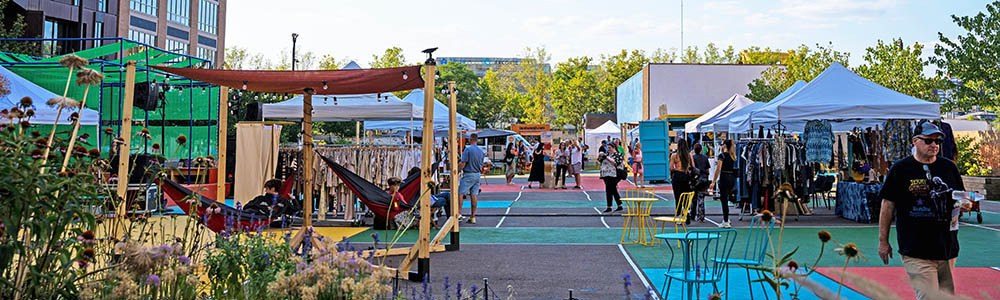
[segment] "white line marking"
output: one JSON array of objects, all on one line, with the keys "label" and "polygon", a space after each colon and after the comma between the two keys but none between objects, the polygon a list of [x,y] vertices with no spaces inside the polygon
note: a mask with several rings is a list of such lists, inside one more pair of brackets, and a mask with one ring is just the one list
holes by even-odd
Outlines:
[{"label": "white line marking", "polygon": [[980,225],[966,222],[961,222],[961,223],[966,225],[984,229],[1000,232],[1000,229],[997,229]]},{"label": "white line marking", "polygon": [[597,213],[601,215],[600,219],[603,224],[606,228],[610,228],[610,226],[606,223],[605,218],[603,215],[602,211],[600,211],[597,207],[593,207],[593,208]]},{"label": "white line marking", "polygon": [[[647,292],[650,288],[650,284],[647,280],[645,274],[640,270],[627,253],[622,245],[618,243],[618,247],[623,256],[633,269],[633,270],[637,275],[642,282]],[[654,300],[655,299],[659,300],[658,293],[652,294]]]},{"label": "white line marking", "polygon": [[588,201],[592,201],[591,196],[590,198],[589,192],[588,194],[585,190],[581,190],[586,196],[588,200]]},{"label": "white line marking", "polygon": [[[504,214],[504,215],[495,227],[496,228],[500,228],[510,211],[511,207],[509,206],[508,206]],[[517,197],[516,197],[512,203],[515,202],[519,201],[523,193],[523,190],[521,193],[520,191]]]},{"label": "white line marking", "polygon": [[717,226],[719,226],[719,223],[716,222],[707,217],[705,217],[705,221],[706,220],[711,223]]},{"label": "white line marking", "polygon": [[998,271],[1000,271],[1000,267],[992,267],[990,268]]}]

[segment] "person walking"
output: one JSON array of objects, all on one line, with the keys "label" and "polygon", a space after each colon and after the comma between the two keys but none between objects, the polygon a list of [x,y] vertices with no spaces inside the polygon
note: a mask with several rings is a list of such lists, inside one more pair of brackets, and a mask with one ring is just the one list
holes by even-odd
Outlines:
[{"label": "person walking", "polygon": [[698,185],[694,187],[695,191],[695,200],[697,205],[696,216],[699,222],[705,222],[705,197],[707,194],[709,183],[708,179],[710,174],[710,163],[708,157],[701,152],[703,152],[703,148],[699,142],[693,145],[694,150],[694,154],[692,157],[697,174],[698,180],[697,179]]},{"label": "person walking", "polygon": [[719,154],[717,159],[718,163],[715,172],[715,176],[710,185],[709,190],[714,190],[717,183],[718,183],[720,201],[722,202],[723,222],[718,225],[722,228],[730,228],[731,226],[729,219],[729,208],[730,202],[735,202],[735,185],[736,181],[735,172],[735,163],[736,159],[735,148],[732,140],[725,140],[723,143],[723,152]]},{"label": "person walking", "polygon": [[947,297],[954,293],[953,269],[959,253],[957,212],[952,210],[968,211],[968,207],[955,208],[956,201],[952,199],[951,191],[961,191],[965,188],[957,166],[950,160],[938,157],[944,135],[937,126],[929,122],[922,122],[914,131],[911,140],[914,149],[913,156],[902,159],[894,163],[888,172],[880,192],[882,198],[879,225],[879,256],[886,265],[892,257],[892,247],[889,242],[890,227],[895,217],[898,249],[905,270],[918,299],[925,299]]},{"label": "person walking", "polygon": [[515,176],[517,170],[518,152],[516,145],[515,147],[514,139],[511,137],[509,137],[504,156],[506,184],[509,185],[513,185],[512,181]]},{"label": "person walking", "polygon": [[[672,187],[675,200],[675,209],[682,209],[679,202],[681,194],[694,191],[691,185],[691,175],[690,171],[693,166],[693,160],[688,142],[682,138],[677,142],[677,151],[669,157],[669,166],[671,173]],[[690,224],[691,218],[694,214],[690,213],[686,221],[687,224]],[[694,204],[690,206],[692,211],[696,208]]]},{"label": "person walking", "polygon": [[640,187],[644,187],[643,157],[641,144],[637,140],[632,152],[633,162],[633,180],[635,184]]},{"label": "person walking", "polygon": [[538,182],[540,189],[545,180],[544,165],[544,160],[545,156],[544,151],[544,143],[539,142],[537,147],[532,153],[532,159],[530,171],[528,181],[528,188],[531,189],[531,182]]},{"label": "person walking", "polygon": [[[478,195],[480,192],[480,180],[485,153],[476,144],[478,137],[477,133],[472,133],[469,138],[470,144],[466,146],[462,153],[458,167],[462,173],[458,190],[460,195],[469,195],[471,212],[468,223],[476,224],[476,214],[478,199]],[[459,201],[459,211],[461,211],[462,201]]]},{"label": "person walking", "polygon": [[570,165],[569,160],[567,145],[570,142],[565,141],[560,143],[553,156],[554,156],[556,161],[556,165],[554,177],[555,183],[555,188],[566,189],[566,176]]},{"label": "person walking", "polygon": [[622,155],[613,147],[608,146],[607,153],[602,153],[597,157],[600,164],[600,175],[605,184],[607,207],[605,213],[612,211],[612,201],[614,200],[617,205],[615,211],[619,211],[623,210],[621,198],[617,185],[621,179],[618,176],[618,170],[625,168]]},{"label": "person walking", "polygon": [[576,189],[582,189],[581,175],[583,168],[584,153],[577,142],[573,141],[569,147],[567,147],[567,150],[570,154],[570,173],[574,176]]}]

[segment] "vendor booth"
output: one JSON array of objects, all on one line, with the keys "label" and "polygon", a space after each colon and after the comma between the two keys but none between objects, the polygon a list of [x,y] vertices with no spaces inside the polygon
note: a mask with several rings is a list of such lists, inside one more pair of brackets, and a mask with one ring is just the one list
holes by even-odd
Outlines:
[{"label": "vendor booth", "polygon": [[[64,113],[61,118],[57,116],[57,108],[44,104],[48,100],[59,96],[33,83],[1,66],[0,67],[0,77],[5,78],[8,82],[7,88],[10,92],[10,94],[0,97],[0,107],[5,109],[20,106],[20,100],[24,97],[30,97],[34,104],[32,108],[35,114],[31,119],[31,122],[37,125],[51,125],[58,121],[58,125],[71,125],[72,123],[67,117],[69,112]],[[84,126],[96,126],[100,120],[99,113],[92,109],[84,108],[81,113],[80,124]],[[5,116],[0,115],[0,121],[6,122],[8,121]],[[93,127],[87,131],[94,135]]]},{"label": "vendor booth", "polygon": [[685,124],[685,132],[687,133],[706,132],[701,129],[703,125],[710,124],[723,119],[730,115],[734,112],[753,103],[753,101],[739,94],[734,94],[728,99],[701,116]]},{"label": "vendor booth", "polygon": [[591,159],[596,159],[602,140],[621,138],[621,129],[612,121],[608,121],[600,126],[592,130],[585,131],[585,143],[590,147],[589,155],[592,155]]},{"label": "vendor booth", "polygon": [[[421,130],[424,122],[397,121],[370,121],[364,123],[364,130]],[[434,118],[433,122],[435,130],[447,130],[449,123],[448,115],[449,111],[448,107],[439,101],[434,101]],[[423,89],[415,89],[402,99],[402,102],[411,103],[422,115],[424,93]],[[458,130],[476,130],[476,122],[460,114],[456,114]]]},{"label": "vendor booth", "polygon": [[[870,199],[878,189],[878,179],[886,173],[890,162],[909,155],[909,136],[915,120],[940,120],[939,105],[890,90],[857,75],[838,63],[834,63],[812,81],[793,92],[786,91],[768,103],[752,111],[747,123],[752,125],[745,127],[730,125],[730,130],[745,130],[754,137],[740,140],[738,151],[742,157],[750,157],[747,163],[741,165],[741,196],[756,207],[769,208],[773,197],[771,193],[781,183],[791,183],[800,197],[817,191],[812,185],[818,176],[838,174],[836,210],[837,215],[860,222],[870,222],[878,215],[871,205],[879,199]],[[800,133],[798,140],[788,133]]]}]

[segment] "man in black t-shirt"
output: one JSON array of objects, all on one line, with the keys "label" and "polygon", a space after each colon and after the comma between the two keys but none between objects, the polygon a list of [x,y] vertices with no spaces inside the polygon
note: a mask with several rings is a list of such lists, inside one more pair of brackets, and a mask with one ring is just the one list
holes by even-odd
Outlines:
[{"label": "man in black t-shirt", "polygon": [[244,211],[250,212],[255,214],[268,216],[272,220],[276,219],[288,213],[290,204],[287,198],[281,197],[278,193],[281,187],[282,180],[272,179],[265,182],[264,186],[265,190],[264,194],[256,197],[249,202],[243,207]]},{"label": "man in black t-shirt", "polygon": [[957,213],[954,213],[955,203],[951,196],[952,190],[965,190],[957,167],[952,161],[937,156],[940,150],[943,134],[936,125],[926,122],[917,126],[912,139],[915,150],[914,155],[895,162],[888,173],[880,193],[882,200],[879,227],[879,254],[883,262],[887,264],[892,256],[892,248],[888,239],[891,224],[895,216],[896,223],[898,251],[918,299],[925,299],[943,293],[954,294],[952,270],[959,251],[957,235]]}]

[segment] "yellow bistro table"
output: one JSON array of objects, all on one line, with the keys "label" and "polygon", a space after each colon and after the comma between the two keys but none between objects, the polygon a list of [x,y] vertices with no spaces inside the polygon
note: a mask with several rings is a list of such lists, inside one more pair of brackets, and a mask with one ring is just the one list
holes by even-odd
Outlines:
[{"label": "yellow bistro table", "polygon": [[650,216],[652,205],[658,200],[654,198],[623,198],[621,199],[625,206],[625,213],[622,214],[624,221],[620,243],[625,244],[630,244],[653,245],[654,241],[653,236],[656,230],[651,221]]}]

